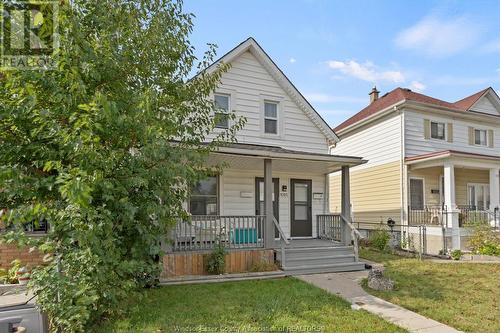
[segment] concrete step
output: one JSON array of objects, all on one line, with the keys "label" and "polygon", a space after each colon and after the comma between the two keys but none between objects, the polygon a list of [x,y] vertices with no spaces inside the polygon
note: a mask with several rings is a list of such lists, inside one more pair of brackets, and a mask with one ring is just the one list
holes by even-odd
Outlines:
[{"label": "concrete step", "polygon": [[[285,253],[287,257],[291,257],[298,256],[303,257],[308,256],[313,257],[335,255],[342,255],[355,253],[352,246],[342,246],[340,247],[319,247],[299,248],[295,248],[285,249]],[[279,257],[281,253],[281,249],[276,249],[277,254]]]},{"label": "concrete step", "polygon": [[365,269],[365,262],[353,262],[351,263],[343,263],[324,265],[309,265],[285,267],[284,272],[286,276],[295,275],[315,274],[322,273],[345,272],[350,271],[360,271]]},{"label": "concrete step", "polygon": [[320,256],[312,257],[314,256],[296,257],[291,257],[287,256],[285,259],[285,266],[298,266],[307,265],[309,266],[324,265],[342,263],[350,263],[355,262],[355,254],[347,254],[345,255],[338,255]]}]

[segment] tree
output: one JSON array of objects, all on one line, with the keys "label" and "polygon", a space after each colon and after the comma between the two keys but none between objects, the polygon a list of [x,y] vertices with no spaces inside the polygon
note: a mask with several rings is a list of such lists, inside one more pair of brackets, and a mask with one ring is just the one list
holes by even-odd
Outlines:
[{"label": "tree", "polygon": [[[47,265],[34,271],[31,284],[39,305],[49,316],[53,332],[88,332],[90,324],[103,316],[114,315],[119,309],[119,304],[133,292],[150,283],[149,278],[157,275],[159,267],[154,258],[161,253],[159,243],[177,218],[186,215],[181,204],[186,200],[189,187],[214,170],[203,163],[208,153],[225,142],[234,141],[234,134],[245,121],[230,114],[232,126],[216,135],[209,144],[205,144],[217,121],[214,115],[215,107],[209,98],[227,67],[223,65],[211,73],[205,70],[214,59],[216,46],[210,44],[202,59],[198,60],[188,39],[193,29],[192,15],[183,11],[182,1],[152,0],[75,0],[61,4],[59,10],[60,46],[56,70],[22,71],[5,71],[0,84],[0,207],[8,210],[1,220],[12,230],[1,237],[6,241],[34,247],[51,257]],[[48,222],[51,230],[44,238],[28,238],[20,229],[28,222]],[[200,74],[188,81],[189,75],[196,69]]]}]

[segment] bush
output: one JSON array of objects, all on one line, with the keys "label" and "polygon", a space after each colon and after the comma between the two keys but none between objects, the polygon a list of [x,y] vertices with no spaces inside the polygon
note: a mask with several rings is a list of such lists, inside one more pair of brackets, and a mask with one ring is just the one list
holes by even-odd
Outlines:
[{"label": "bush", "polygon": [[16,260],[12,261],[11,266],[8,270],[0,270],[0,284],[17,284],[19,283],[18,279],[17,272],[21,267],[21,263],[20,260],[16,259]]},{"label": "bush", "polygon": [[253,263],[250,269],[250,272],[263,272],[274,271],[278,269],[278,268],[275,263],[269,262],[264,260],[260,260],[260,261]]},{"label": "bush", "polygon": [[206,268],[209,273],[214,274],[223,274],[225,271],[225,261],[226,251],[223,245],[219,242],[218,242],[216,246],[212,252],[208,257],[207,263],[207,267]]},{"label": "bush", "polygon": [[460,260],[460,258],[461,258],[463,254],[461,250],[457,249],[452,251],[451,251],[450,255],[453,260]]},{"label": "bush", "polygon": [[387,249],[391,235],[388,232],[382,229],[378,229],[371,233],[369,240],[372,246],[381,251],[383,251]]},{"label": "bush", "polygon": [[486,225],[476,226],[472,235],[469,241],[469,246],[473,253],[487,255],[500,256],[500,233],[493,230],[490,226]]}]

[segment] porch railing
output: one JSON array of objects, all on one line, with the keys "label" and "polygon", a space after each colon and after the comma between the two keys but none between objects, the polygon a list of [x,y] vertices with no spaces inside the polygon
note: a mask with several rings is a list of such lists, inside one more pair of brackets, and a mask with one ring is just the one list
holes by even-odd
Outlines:
[{"label": "porch railing", "polygon": [[[495,228],[500,227],[500,215],[498,209],[492,211],[481,209],[479,207],[467,205],[458,205],[457,208],[458,212],[459,226],[464,227],[472,225],[478,225],[482,224],[486,225],[490,225]],[[426,206],[422,209],[414,209],[408,208],[408,220],[410,226],[427,225],[443,226],[451,227],[451,221],[448,221],[448,211],[446,206]]]},{"label": "porch railing", "polygon": [[408,221],[410,226],[425,225],[432,225],[441,226],[447,224],[446,217],[447,219],[446,210],[446,206],[426,206],[422,209],[412,209],[410,206],[408,209]]},{"label": "porch railing", "polygon": [[318,238],[336,241],[342,241],[342,223],[340,214],[328,214],[330,215],[324,214],[326,215],[317,215],[317,224]]},{"label": "porch railing", "polygon": [[264,240],[265,216],[261,215],[243,216],[198,215],[192,216],[187,220],[182,220],[178,222],[171,235],[173,242],[172,246],[174,251],[208,250],[214,248],[217,243],[222,243],[224,247],[229,249],[242,248],[253,248],[264,247]]}]

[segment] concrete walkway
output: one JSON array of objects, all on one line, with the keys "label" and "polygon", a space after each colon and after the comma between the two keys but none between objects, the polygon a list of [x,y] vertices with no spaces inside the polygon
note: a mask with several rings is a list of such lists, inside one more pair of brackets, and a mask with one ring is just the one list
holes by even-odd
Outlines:
[{"label": "concrete walkway", "polygon": [[296,276],[297,278],[321,288],[331,293],[339,296],[352,303],[352,309],[362,309],[377,315],[411,332],[420,333],[455,333],[462,332],[448,326],[433,320],[371,295],[364,291],[360,285],[360,281],[368,276],[368,271],[358,271],[356,272],[334,273]]}]

